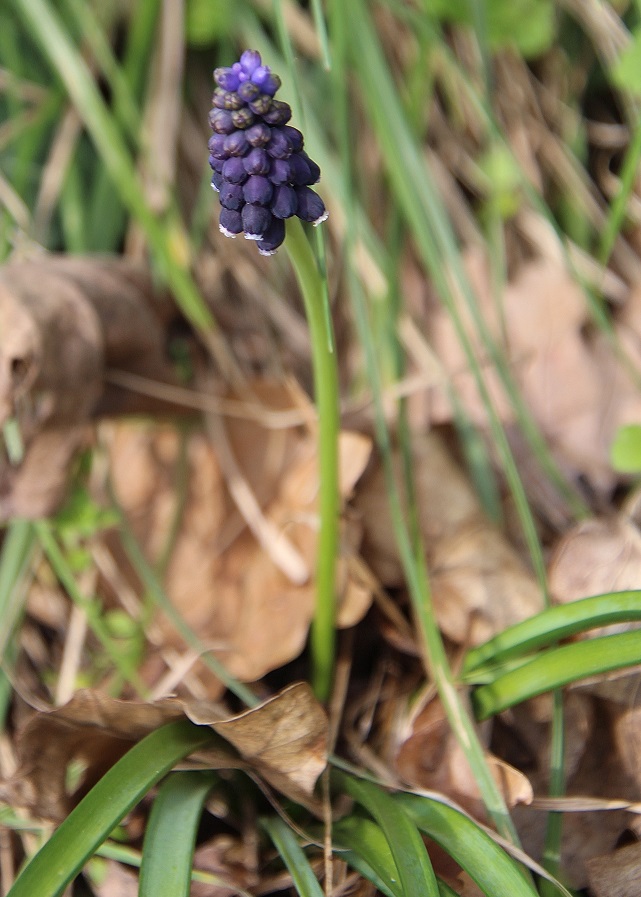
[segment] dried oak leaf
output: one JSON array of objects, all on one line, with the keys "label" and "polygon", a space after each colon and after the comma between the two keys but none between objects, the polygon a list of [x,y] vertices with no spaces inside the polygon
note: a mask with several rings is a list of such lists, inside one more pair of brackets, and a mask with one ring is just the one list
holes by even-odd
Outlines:
[{"label": "dried oak leaf", "polygon": [[[542,599],[537,584],[512,547],[484,515],[473,488],[436,434],[430,433],[413,442],[412,453],[419,523],[426,547],[433,599],[440,627],[449,638],[458,643],[478,643],[542,609]],[[403,577],[389,513],[383,471],[380,464],[370,470],[358,485],[353,505],[362,517],[364,529],[363,556],[384,585],[401,586]],[[395,464],[401,474],[400,458],[395,456]]]},{"label": "dried oak leaf", "polygon": [[[187,443],[188,486],[181,526],[176,538],[164,583],[170,599],[202,641],[219,655],[229,671],[243,681],[253,681],[297,656],[304,646],[314,609],[314,571],[318,528],[318,471],[315,435],[301,429],[271,430],[254,421],[230,420],[225,426],[226,445],[214,444],[202,433],[191,433]],[[151,557],[157,556],[165,541],[176,500],[171,474],[179,455],[180,435],[164,426],[120,424],[112,435],[110,454],[114,488],[142,545]],[[351,575],[349,559],[360,543],[360,522],[344,516],[339,567],[339,625],[353,625],[369,608],[370,591]],[[372,442],[360,434],[343,432],[339,437],[340,493],[345,503],[368,460]],[[244,479],[260,509],[261,519],[249,526],[233,502],[228,485],[230,475],[219,458],[222,451],[233,456],[234,468],[230,476]],[[268,411],[291,407],[291,396],[285,386],[252,384]],[[287,542],[288,554],[299,562],[292,576],[282,565],[282,542]],[[162,623],[165,645],[182,646],[170,625]],[[203,673],[210,695],[216,695],[215,685]]]},{"label": "dried oak leaf", "polygon": [[[167,324],[172,313],[165,297],[158,295],[146,273],[123,259],[61,256],[44,254],[0,266],[0,425],[13,416],[18,423],[26,454],[21,464],[12,466],[6,458],[0,456],[0,520],[11,516],[36,517],[53,512],[62,499],[67,469],[84,436],[83,426],[98,414],[146,410],[150,403],[105,381],[108,368],[144,375],[162,382],[175,382],[164,356]],[[42,465],[42,458],[49,453],[49,462]]]},{"label": "dried oak leaf", "polygon": [[[317,779],[327,763],[327,718],[307,683],[296,683],[258,706],[241,714],[224,718],[219,709],[207,704],[169,699],[153,704],[117,700],[91,690],[80,691],[62,708],[34,715],[21,732],[18,741],[19,769],[8,787],[14,805],[23,806],[41,817],[56,820],[63,818],[86,792],[132,745],[163,724],[186,717],[199,725],[208,725],[225,740],[225,744],[197,752],[191,760],[202,768],[239,768],[258,775],[288,797],[309,802]],[[69,764],[80,764],[83,769],[82,783],[72,794],[66,789]]]},{"label": "dried oak leaf", "polygon": [[587,860],[586,864],[590,886],[595,897],[638,897],[641,889],[641,843],[634,843],[604,855],[595,857]]}]

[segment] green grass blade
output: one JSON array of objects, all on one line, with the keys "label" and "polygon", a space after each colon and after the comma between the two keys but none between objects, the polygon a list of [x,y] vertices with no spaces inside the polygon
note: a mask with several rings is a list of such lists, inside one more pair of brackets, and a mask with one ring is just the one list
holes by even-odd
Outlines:
[{"label": "green grass blade", "polygon": [[297,891],[300,897],[323,897],[323,891],[305,854],[299,844],[293,832],[280,817],[261,819],[261,825],[268,834],[290,873]]},{"label": "green grass blade", "polygon": [[0,556],[0,657],[3,667],[0,671],[0,731],[4,726],[4,721],[11,695],[12,687],[4,671],[13,666],[18,647],[16,641],[13,637],[22,615],[24,602],[19,585],[29,565],[36,543],[33,527],[29,521],[21,520],[14,520],[9,525],[5,535]]},{"label": "green grass blade", "polygon": [[581,641],[549,650],[524,663],[516,669],[500,675],[492,682],[476,689],[472,696],[477,718],[481,720],[537,695],[585,678],[641,664],[641,637],[638,629],[628,632]]},{"label": "green grass blade", "polygon": [[20,874],[6,897],[57,897],[131,808],[179,761],[194,751],[219,740],[207,727],[200,727],[186,721],[177,721],[164,726],[145,737],[117,762],[82,800]]},{"label": "green grass blade", "polygon": [[139,897],[189,897],[195,841],[202,813],[203,804],[217,781],[213,772],[192,770],[172,773],[161,786],[150,813],[144,840],[139,886]]},{"label": "green grass blade", "polygon": [[399,880],[406,897],[419,894],[428,897],[438,897],[438,886],[427,851],[415,824],[401,806],[379,787],[369,782],[357,779],[335,770],[334,775],[338,785],[367,810],[381,828],[387,840],[398,871]]},{"label": "green grass blade", "polygon": [[334,844],[340,851],[340,857],[371,882],[388,897],[404,897],[404,892],[400,883],[398,872],[388,841],[379,825],[370,819],[352,815],[342,819],[333,826],[332,835]]},{"label": "green grass blade", "polygon": [[441,846],[470,876],[488,897],[536,897],[534,886],[515,862],[491,837],[464,814],[445,804],[429,798],[408,794],[398,794],[392,799],[406,810],[420,830]]},{"label": "green grass blade", "polygon": [[552,607],[531,618],[508,628],[487,642],[467,652],[463,668],[463,679],[474,682],[477,675],[482,675],[505,660],[526,655],[536,649],[594,628],[624,622],[641,621],[641,589],[599,595]]}]

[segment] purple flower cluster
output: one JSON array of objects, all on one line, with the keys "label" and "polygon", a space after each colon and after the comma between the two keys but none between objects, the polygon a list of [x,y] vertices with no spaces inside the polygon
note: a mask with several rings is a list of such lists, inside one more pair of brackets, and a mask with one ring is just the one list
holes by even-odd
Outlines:
[{"label": "purple flower cluster", "polygon": [[265,255],[272,255],[285,239],[285,219],[294,216],[316,225],[326,219],[328,214],[322,200],[310,187],[320,179],[320,168],[303,150],[303,136],[299,130],[287,124],[291,117],[290,105],[273,98],[281,82],[261,61],[260,53],[247,49],[231,67],[215,69],[214,77],[216,83],[209,120],[213,133],[209,141],[209,163],[213,171],[212,186],[219,194],[221,206],[219,226],[222,233],[230,237],[243,233],[246,239],[256,240],[259,251]]}]

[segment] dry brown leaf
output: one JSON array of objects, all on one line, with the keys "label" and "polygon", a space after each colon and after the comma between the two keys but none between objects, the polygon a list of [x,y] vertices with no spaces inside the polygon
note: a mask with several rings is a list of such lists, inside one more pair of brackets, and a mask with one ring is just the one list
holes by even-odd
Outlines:
[{"label": "dry brown leaf", "polygon": [[588,859],[586,863],[590,885],[595,897],[638,897],[641,892],[641,843],[635,843],[619,849],[608,854]]},{"label": "dry brown leaf", "polygon": [[[167,408],[167,403],[153,402],[106,383],[105,374],[110,367],[151,377],[166,384],[176,382],[165,357],[166,328],[172,312],[167,300],[155,292],[149,276],[122,258],[72,257],[42,254],[29,259],[7,263],[0,270],[0,425],[13,416],[18,422],[26,456],[21,466],[10,468],[5,458],[0,456],[0,520],[11,516],[36,517],[54,512],[63,497],[65,478],[84,424],[99,414]],[[43,455],[53,447],[48,463],[42,463]]]},{"label": "dry brown leaf", "polygon": [[[154,730],[171,721],[188,718],[200,725],[208,725],[225,739],[225,743],[199,752],[193,757],[200,767],[245,769],[261,776],[275,788],[293,799],[310,797],[317,779],[327,762],[327,718],[306,682],[289,687],[263,704],[237,716],[221,718],[220,709],[209,705],[168,700],[152,704],[117,700],[93,690],[81,690],[63,707],[48,712],[36,713],[23,729],[18,740],[19,769],[8,788],[13,804],[27,808],[41,817],[56,820],[65,817],[77,801],[132,745]],[[66,782],[70,764],[80,764],[83,771],[81,784],[71,795]]]},{"label": "dry brown leaf", "polygon": [[[439,699],[432,699],[411,719],[408,736],[402,741],[395,760],[395,766],[400,776],[412,786],[442,792],[478,818],[486,818],[478,786],[464,752],[453,733]],[[526,776],[510,765],[488,753],[486,757],[495,779],[501,789],[507,805],[513,807],[518,804],[530,804],[533,796],[532,787]]]},{"label": "dry brown leaf", "polygon": [[[292,582],[266,547],[258,541],[232,502],[215,449],[203,434],[191,433],[187,448],[189,471],[186,504],[164,583],[173,603],[202,641],[212,647],[232,674],[243,681],[253,681],[297,656],[304,647],[314,608],[314,581]],[[227,436],[238,468],[249,484],[272,533],[284,537],[312,572],[314,568],[318,530],[317,508],[318,476],[315,436],[300,430],[271,430],[254,421],[238,420],[226,422]],[[166,539],[176,501],[172,469],[179,455],[179,434],[168,428],[149,425],[118,425],[111,440],[112,476],[115,490],[147,554],[156,558]],[[342,550],[338,568],[339,596],[338,625],[352,625],[363,617],[371,601],[370,589],[351,576],[349,559],[360,543],[360,522],[348,514],[343,519]],[[339,434],[340,484],[344,503],[350,495],[369,458],[372,442],[360,433]],[[280,384],[253,383],[252,390],[268,409],[291,408],[291,393]],[[178,637],[168,624],[163,627],[165,643],[179,646]],[[210,695],[219,687],[203,674]]]},{"label": "dry brown leaf", "polygon": [[[478,643],[542,609],[542,598],[534,578],[502,535],[483,514],[474,490],[437,435],[432,433],[414,441],[412,449],[420,527],[425,541],[433,598],[440,627],[449,638],[458,643]],[[382,467],[378,465],[359,484],[354,505],[363,518],[364,531],[363,556],[382,582],[387,586],[401,585],[403,577],[390,519]],[[400,461],[397,456],[395,463],[400,474]]]}]

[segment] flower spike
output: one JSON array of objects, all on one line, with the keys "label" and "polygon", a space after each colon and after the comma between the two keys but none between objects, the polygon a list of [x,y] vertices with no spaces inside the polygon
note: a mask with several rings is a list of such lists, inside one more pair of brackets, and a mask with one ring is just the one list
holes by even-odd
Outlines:
[{"label": "flower spike", "polygon": [[209,119],[213,134],[209,141],[209,162],[213,170],[212,187],[218,192],[221,205],[220,230],[225,236],[234,237],[242,233],[248,239],[256,241],[259,253],[271,256],[283,242],[285,235],[285,219],[297,215],[300,219],[317,225],[326,219],[328,214],[322,200],[310,187],[320,179],[320,167],[303,151],[304,139],[300,131],[288,124],[291,117],[291,106],[273,98],[281,84],[280,78],[264,65],[257,50],[245,50],[232,67],[218,68],[214,71],[215,89]]}]

